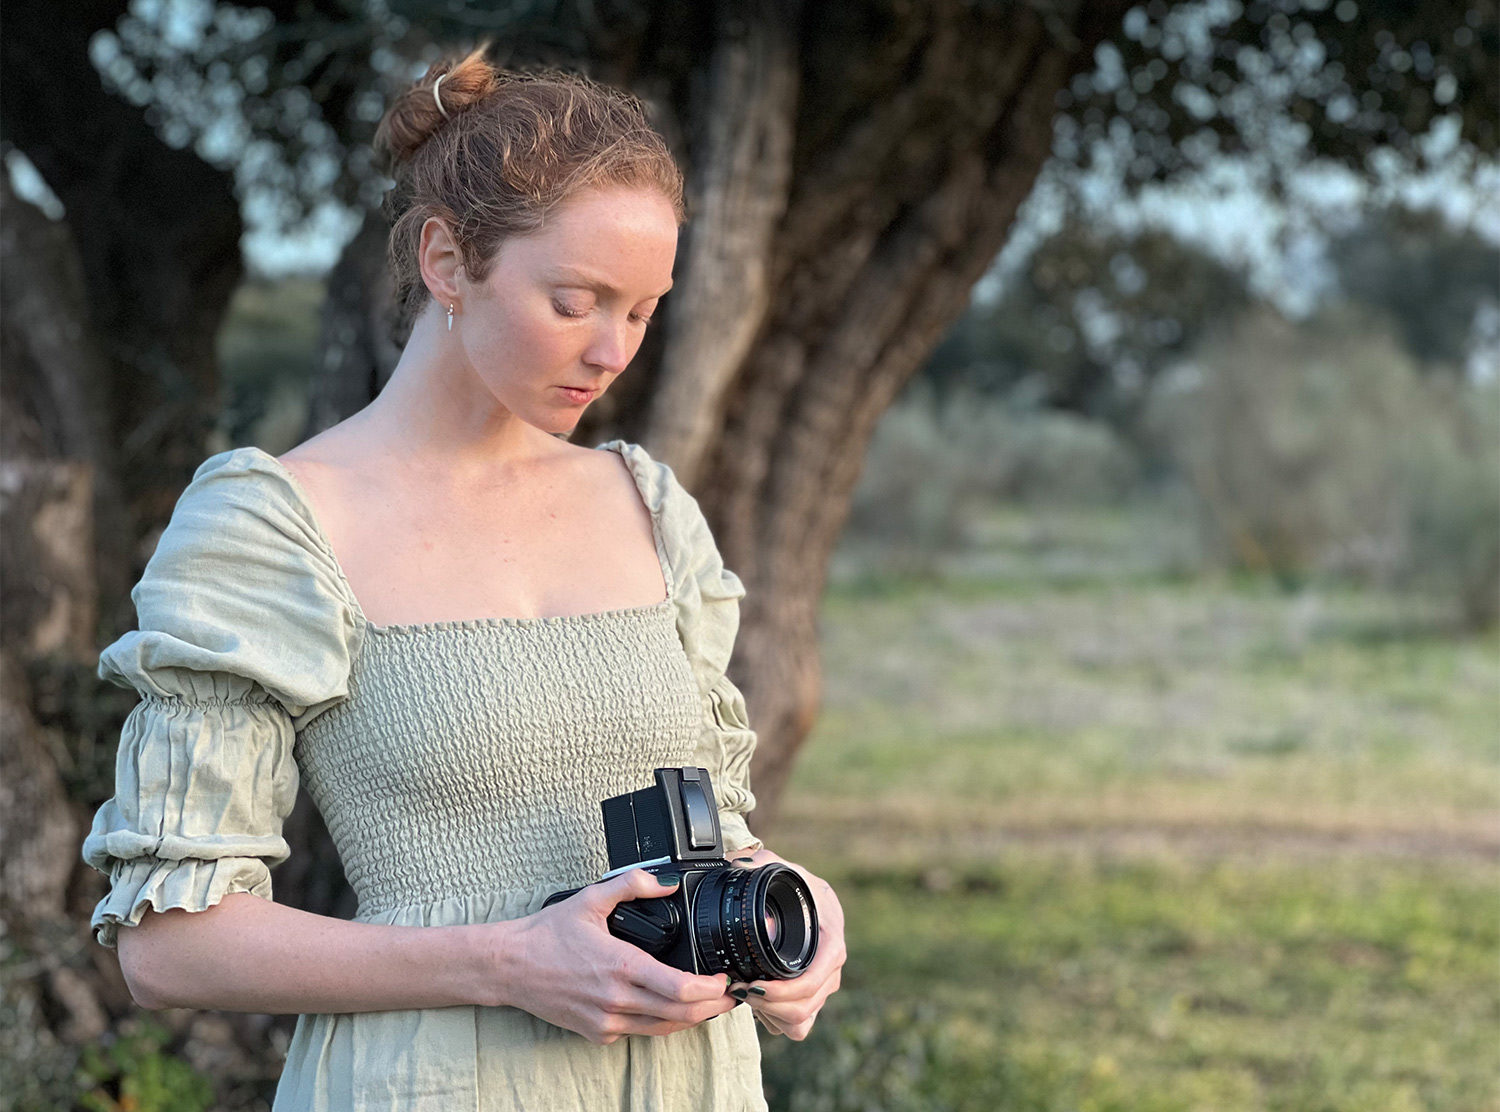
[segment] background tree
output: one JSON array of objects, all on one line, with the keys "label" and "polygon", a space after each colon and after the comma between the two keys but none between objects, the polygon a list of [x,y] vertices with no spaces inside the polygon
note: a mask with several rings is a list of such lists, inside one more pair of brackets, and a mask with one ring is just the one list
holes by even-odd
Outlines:
[{"label": "background tree", "polygon": [[1168,361],[1193,347],[1214,322],[1245,307],[1253,297],[1243,276],[1229,265],[1159,229],[1132,236],[1073,217],[1041,244],[1001,297],[975,304],[944,338],[922,371],[942,395],[961,388],[988,394],[1023,393],[1028,402],[1105,420],[1130,434],[1153,377]]},{"label": "background tree", "polygon": [[[998,295],[977,300],[937,346],[921,372],[940,402],[955,391],[965,390],[1062,410],[1105,421],[1144,450],[1138,421],[1157,375],[1190,352],[1226,321],[1263,301],[1238,267],[1166,230],[1155,227],[1133,232],[1097,225],[1075,210],[1062,219],[1060,230],[1044,239]],[[1321,300],[1346,303],[1373,318],[1392,321],[1410,355],[1431,372],[1461,372],[1485,324],[1486,305],[1496,305],[1495,275],[1500,273],[1500,247],[1452,227],[1438,214],[1397,204],[1373,208],[1357,223],[1330,236],[1325,249],[1329,274]]]}]

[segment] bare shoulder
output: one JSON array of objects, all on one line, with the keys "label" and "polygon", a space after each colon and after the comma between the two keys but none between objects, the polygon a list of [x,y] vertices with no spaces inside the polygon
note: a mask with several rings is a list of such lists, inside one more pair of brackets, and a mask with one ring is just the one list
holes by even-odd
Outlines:
[{"label": "bare shoulder", "polygon": [[305,474],[309,475],[347,465],[350,448],[350,437],[341,430],[342,426],[336,426],[319,433],[277,457],[282,464],[295,475],[300,478]]},{"label": "bare shoulder", "polygon": [[617,502],[627,499],[629,505],[644,508],[636,482],[623,456],[616,451],[569,445],[572,450],[573,465],[579,469],[579,473],[587,476],[590,483],[590,489],[598,490],[611,501]]},{"label": "bare shoulder", "polygon": [[569,500],[574,501],[601,527],[627,530],[641,534],[649,528],[651,516],[634,476],[622,455],[614,450],[593,448],[565,442],[558,445],[562,449],[553,458],[553,481],[546,484],[554,498],[566,491],[577,492]]},{"label": "bare shoulder", "polygon": [[319,517],[337,517],[339,508],[351,495],[350,478],[359,475],[369,476],[372,472],[366,452],[362,456],[359,441],[340,426],[335,426],[316,435],[277,457],[278,462],[295,478],[312,501]]}]

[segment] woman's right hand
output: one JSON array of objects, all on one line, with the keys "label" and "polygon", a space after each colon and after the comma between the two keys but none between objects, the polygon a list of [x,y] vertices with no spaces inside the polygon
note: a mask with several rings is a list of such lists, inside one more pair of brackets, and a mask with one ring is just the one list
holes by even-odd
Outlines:
[{"label": "woman's right hand", "polygon": [[598,1044],[609,1044],[628,1034],[663,1035],[680,1031],[730,1010],[740,1002],[728,994],[729,976],[696,976],[666,965],[641,949],[608,933],[607,917],[622,900],[659,897],[673,892],[680,879],[666,886],[644,869],[634,869],[606,881],[590,884],[567,899],[520,919],[507,921],[484,962],[498,988],[496,1002],[522,1009],[548,1022],[573,1031]]}]

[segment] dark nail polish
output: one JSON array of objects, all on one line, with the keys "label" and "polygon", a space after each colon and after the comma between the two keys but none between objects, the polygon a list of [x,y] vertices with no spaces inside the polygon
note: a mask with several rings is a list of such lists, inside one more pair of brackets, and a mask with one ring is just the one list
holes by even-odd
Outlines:
[{"label": "dark nail polish", "polygon": [[673,886],[679,883],[681,878],[679,873],[672,872],[665,872],[655,874],[658,883],[664,886]]},{"label": "dark nail polish", "polygon": [[753,993],[762,996],[766,996],[766,990],[756,986],[749,986],[747,990],[749,993]]},{"label": "dark nail polish", "polygon": [[742,1002],[746,1000],[748,995],[746,989],[741,988],[731,990],[730,994],[738,1000]]},{"label": "dark nail polish", "polygon": [[753,865],[755,863],[753,858],[747,857],[740,857],[738,858],[732,859],[733,863],[740,864],[749,864]]}]

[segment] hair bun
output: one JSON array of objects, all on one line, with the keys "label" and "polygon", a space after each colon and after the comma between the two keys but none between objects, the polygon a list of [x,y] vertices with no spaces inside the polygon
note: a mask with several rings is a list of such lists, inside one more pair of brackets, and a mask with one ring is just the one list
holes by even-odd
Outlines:
[{"label": "hair bun", "polygon": [[404,162],[451,118],[490,95],[501,83],[500,73],[486,60],[491,43],[485,40],[462,58],[445,57],[434,62],[421,79],[400,94],[391,105],[377,128],[373,141],[374,148],[388,157],[393,165]]}]

